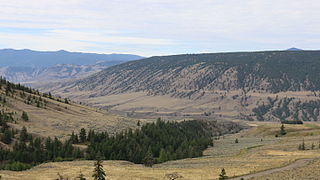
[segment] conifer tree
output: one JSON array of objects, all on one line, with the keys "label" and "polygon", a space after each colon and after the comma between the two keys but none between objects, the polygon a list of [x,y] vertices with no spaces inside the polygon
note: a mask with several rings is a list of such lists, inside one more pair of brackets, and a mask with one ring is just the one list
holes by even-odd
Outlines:
[{"label": "conifer tree", "polygon": [[82,143],[86,141],[86,130],[83,128],[82,127],[79,134],[80,142]]},{"label": "conifer tree", "polygon": [[10,144],[12,140],[11,137],[12,139],[11,131],[9,129],[5,129],[4,133],[1,139],[1,141],[7,144]]},{"label": "conifer tree", "polygon": [[283,124],[282,124],[280,128],[280,135],[282,136],[286,134],[285,128]]},{"label": "conifer tree", "polygon": [[27,130],[25,126],[24,125],[20,133],[20,140],[21,142],[25,142],[28,138],[28,135]]},{"label": "conifer tree", "polygon": [[228,175],[227,177],[226,172],[224,168],[222,168],[221,173],[219,175],[219,180],[224,180],[228,179]]},{"label": "conifer tree", "polygon": [[148,167],[152,167],[153,163],[154,165],[154,160],[151,148],[149,147],[147,152],[143,160],[144,165]]},{"label": "conifer tree", "polygon": [[24,121],[28,121],[29,119],[28,115],[24,110],[21,117]]},{"label": "conifer tree", "polygon": [[105,170],[104,172],[102,163],[103,161],[99,158],[98,158],[94,165],[95,166],[94,170],[94,174],[91,176],[95,179],[93,180],[105,180],[105,175],[106,177]]}]

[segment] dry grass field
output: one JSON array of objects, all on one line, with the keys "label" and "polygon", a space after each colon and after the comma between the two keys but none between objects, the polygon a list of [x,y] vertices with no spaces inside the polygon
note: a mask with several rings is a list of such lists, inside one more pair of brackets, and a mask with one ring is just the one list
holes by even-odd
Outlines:
[{"label": "dry grass field", "polygon": [[[275,99],[277,96],[279,99],[287,97],[293,97],[297,100],[306,101],[320,99],[320,97],[315,97],[313,92],[307,91],[291,92],[291,91],[276,93],[255,92],[251,91],[244,95],[243,91],[238,90],[232,91],[203,91],[206,93],[199,95],[195,95],[189,98],[184,98],[172,97],[168,95],[156,96],[150,96],[143,92],[137,92],[103,96],[91,97],[90,94],[94,94],[94,92],[88,91],[73,91],[67,92],[63,91],[53,91],[56,93],[79,101],[83,101],[93,106],[107,108],[117,113],[128,112],[129,116],[141,118],[160,117],[174,118],[174,116],[180,117],[199,116],[203,117],[204,113],[210,113],[210,116],[215,117],[231,119],[237,119],[240,114],[250,114],[252,109],[263,102],[266,102],[268,97]],[[244,97],[247,101],[242,101]],[[248,104],[245,106],[242,104]]]},{"label": "dry grass field", "polygon": [[[320,126],[314,123],[310,123],[302,125],[286,125],[287,135],[280,137],[274,137],[279,130],[280,125],[275,123],[252,123],[253,128],[243,131],[237,134],[223,136],[214,141],[214,147],[210,147],[204,152],[205,156],[198,158],[187,159],[167,162],[155,165],[151,168],[122,161],[104,161],[104,168],[107,173],[107,179],[129,179],[167,179],[169,174],[177,173],[183,177],[179,178],[192,180],[197,179],[209,180],[218,178],[221,168],[225,168],[229,177],[247,174],[284,166],[289,164],[299,159],[312,158],[320,158],[319,139],[320,141]],[[20,172],[1,171],[0,174],[4,179],[31,179],[40,180],[57,178],[57,172],[71,180],[78,175],[80,171],[89,179],[91,179],[93,165],[93,161],[74,161],[72,162],[56,162],[43,164],[29,170]],[[284,174],[288,177],[294,176],[299,177],[299,173],[289,170],[279,173],[271,174],[270,177],[276,179]],[[298,145],[304,140],[308,150],[302,151],[298,151]],[[313,169],[319,166],[319,160],[315,160],[306,166],[315,166]],[[317,173],[312,174],[311,170],[306,171],[309,178],[316,177]],[[297,169],[304,172],[307,167],[301,167]],[[314,143],[315,148],[311,151],[311,143]],[[234,142],[238,137],[239,143]]]},{"label": "dry grass field", "polygon": [[[7,103],[3,105],[1,109],[7,112],[13,112],[14,114],[15,122],[10,123],[10,125],[18,129],[22,129],[22,126],[26,126],[29,132],[39,136],[50,136],[65,137],[73,132],[72,131],[78,132],[81,128],[92,129],[100,131],[107,131],[111,134],[128,128],[135,128],[138,121],[138,119],[134,119],[114,114],[107,111],[75,103],[66,104],[62,98],[61,102],[43,97],[41,98],[48,102],[45,107],[38,107],[33,104],[26,104],[23,99],[18,96],[11,97],[7,96]],[[21,118],[22,111],[26,111],[29,117],[29,121],[25,122]],[[31,95],[38,98],[38,95]],[[140,120],[142,123],[147,120]]]}]

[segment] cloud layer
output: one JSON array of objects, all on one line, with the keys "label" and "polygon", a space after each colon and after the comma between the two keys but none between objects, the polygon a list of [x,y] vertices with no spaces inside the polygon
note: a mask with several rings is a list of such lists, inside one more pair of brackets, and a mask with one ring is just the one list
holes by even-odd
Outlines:
[{"label": "cloud layer", "polygon": [[317,49],[320,38],[318,31],[320,27],[320,3],[315,0],[302,1],[296,0],[244,0],[240,1],[232,0],[203,0],[199,1],[191,0],[137,0],[133,1],[127,0],[97,0],[93,1],[85,0],[57,0],[53,1],[45,0],[1,0],[0,5],[0,48],[28,48],[42,50],[52,50],[63,49],[75,51],[114,52],[136,53],[142,55],[151,55],[187,53],[229,51],[275,49],[288,48],[292,46],[309,49]]}]

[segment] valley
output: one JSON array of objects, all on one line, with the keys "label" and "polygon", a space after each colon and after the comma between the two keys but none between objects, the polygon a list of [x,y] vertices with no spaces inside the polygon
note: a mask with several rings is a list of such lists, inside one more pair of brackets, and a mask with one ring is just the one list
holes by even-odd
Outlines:
[{"label": "valley", "polygon": [[[223,167],[230,179],[259,179],[267,177],[273,179],[301,178],[301,174],[295,174],[293,169],[304,169],[307,177],[313,178],[317,176],[304,168],[318,162],[320,131],[320,90],[317,78],[318,70],[301,67],[301,61],[309,62],[314,67],[318,66],[318,51],[292,52],[281,51],[276,52],[231,53],[169,56],[148,58],[115,65],[94,73],[82,76],[75,74],[76,79],[72,78],[63,81],[45,82],[31,85],[40,91],[14,84],[2,79],[1,97],[7,99],[1,104],[5,112],[12,115],[13,120],[7,123],[10,128],[20,130],[25,126],[34,137],[57,137],[61,142],[59,152],[51,150],[49,145],[40,146],[39,152],[43,158],[30,164],[18,155],[16,159],[28,165],[29,170],[18,172],[0,170],[0,176],[6,179],[17,179],[27,176],[33,179],[75,178],[81,173],[90,179],[93,169],[93,161],[102,157],[107,179],[217,179]],[[11,141],[24,143],[27,148],[22,151],[31,152],[35,142],[31,140],[24,142],[14,134]],[[13,155],[19,151],[13,143],[8,143],[2,147],[13,148]],[[3,169],[15,169],[14,164],[4,161],[5,165]],[[28,114],[29,121],[23,121],[22,113]],[[279,66],[281,74],[270,67]],[[285,133],[279,131],[282,122]],[[290,61],[295,62],[293,66],[286,66]],[[7,137],[5,130],[0,137]]]},{"label": "valley", "polygon": [[[209,179],[217,179],[222,167],[225,169],[228,176],[231,177],[258,172],[268,169],[272,169],[285,166],[294,162],[300,159],[314,159],[305,166],[297,167],[298,172],[292,168],[279,172],[275,172],[261,177],[256,177],[251,179],[293,179],[298,180],[302,177],[312,179],[318,177],[317,171],[314,170],[319,162],[319,150],[320,126],[314,123],[307,123],[303,125],[285,125],[287,134],[281,137],[275,137],[279,130],[280,125],[273,123],[258,123],[254,122],[250,124],[253,127],[236,134],[222,136],[218,139],[214,140],[214,147],[206,149],[203,157],[173,161],[155,165],[150,168],[124,161],[104,161],[104,168],[109,179],[169,179],[170,175],[181,177],[179,179]],[[1,176],[6,179],[18,179],[22,177],[29,177],[36,180],[57,178],[57,172],[65,177],[72,178],[77,176],[80,171],[87,177],[90,177],[93,170],[93,161],[75,161],[71,162],[56,162],[43,164],[26,171],[20,172],[0,171]],[[298,149],[298,145],[301,144],[303,139],[307,150],[302,151]],[[313,143],[315,149],[310,149]],[[235,143],[235,138],[240,141]]]}]

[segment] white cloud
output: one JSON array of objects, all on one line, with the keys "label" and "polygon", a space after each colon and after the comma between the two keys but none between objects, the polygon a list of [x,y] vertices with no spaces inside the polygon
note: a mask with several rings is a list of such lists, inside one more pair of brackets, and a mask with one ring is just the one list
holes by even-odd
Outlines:
[{"label": "white cloud", "polygon": [[[169,52],[168,50],[159,51],[158,47],[170,46],[173,52],[179,53],[182,51],[193,52],[192,45],[202,48],[206,51],[211,51],[223,49],[232,49],[276,46],[276,47],[291,46],[294,42],[299,46],[315,47],[319,42],[309,41],[305,39],[319,39],[320,17],[320,3],[316,0],[303,1],[299,0],[205,0],[198,1],[192,0],[107,0],[97,0],[93,1],[85,0],[7,0],[0,0],[0,28],[20,28],[47,29],[45,34],[32,35],[37,37],[27,38],[28,34],[19,34],[30,41],[29,45],[35,39],[35,44],[41,44],[41,40],[54,41],[57,45],[63,42],[60,47],[65,49],[67,45],[80,48],[100,46],[96,43],[114,43],[118,44],[116,48],[122,48],[126,51],[134,45],[151,45],[150,49],[143,46],[142,53],[156,52]],[[230,48],[232,42],[240,48]],[[15,45],[13,41],[7,44]],[[12,36],[17,33],[6,34]],[[45,46],[44,41],[41,46]]]}]

